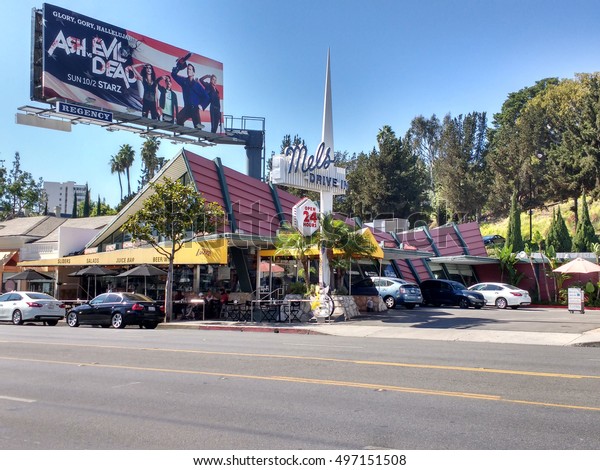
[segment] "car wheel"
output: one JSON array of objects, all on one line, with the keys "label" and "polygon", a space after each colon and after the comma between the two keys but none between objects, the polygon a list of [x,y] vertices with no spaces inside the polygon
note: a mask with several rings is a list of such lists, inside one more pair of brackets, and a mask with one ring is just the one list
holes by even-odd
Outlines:
[{"label": "car wheel", "polygon": [[67,316],[67,324],[71,327],[78,327],[79,325],[79,321],[78,316],[76,312],[69,312],[69,314]]},{"label": "car wheel", "polygon": [[13,324],[18,325],[22,325],[23,323],[22,313],[18,310],[16,310],[13,312],[12,319]]},{"label": "car wheel", "polygon": [[147,329],[156,329],[158,325],[158,323],[154,322],[145,322],[143,326]]},{"label": "car wheel", "polygon": [[121,329],[125,327],[125,323],[123,319],[123,317],[121,313],[117,312],[112,317],[111,323],[114,328],[116,328]]},{"label": "car wheel", "polygon": [[59,320],[47,320],[45,323],[50,326],[54,326],[57,325],[58,321]]},{"label": "car wheel", "polygon": [[405,308],[408,309],[413,309],[415,306],[415,304],[404,304]]},{"label": "car wheel", "polygon": [[461,298],[459,301],[459,307],[463,309],[468,309],[469,307],[469,301],[465,298]]},{"label": "car wheel", "polygon": [[394,298],[390,296],[386,296],[384,299],[384,303],[385,303],[387,308],[390,309],[394,309],[396,304],[395,300]]},{"label": "car wheel", "polygon": [[497,308],[502,309],[506,309],[508,305],[507,301],[505,298],[499,297],[498,299],[497,297],[495,304]]}]

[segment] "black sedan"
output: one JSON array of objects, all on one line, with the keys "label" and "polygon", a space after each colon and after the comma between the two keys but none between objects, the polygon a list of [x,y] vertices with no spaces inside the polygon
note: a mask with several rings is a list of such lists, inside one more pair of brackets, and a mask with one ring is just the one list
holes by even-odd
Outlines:
[{"label": "black sedan", "polygon": [[71,327],[77,327],[81,325],[98,325],[105,327],[123,328],[128,325],[136,325],[150,329],[156,328],[158,324],[164,321],[164,307],[159,303],[144,295],[131,293],[104,293],[96,297],[87,303],[74,307],[67,315],[67,324]]}]

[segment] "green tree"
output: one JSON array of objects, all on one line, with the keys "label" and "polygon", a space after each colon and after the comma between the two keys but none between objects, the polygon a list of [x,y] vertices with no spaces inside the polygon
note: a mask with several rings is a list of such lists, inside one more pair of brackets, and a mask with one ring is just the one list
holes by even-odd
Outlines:
[{"label": "green tree", "polygon": [[[216,203],[206,201],[202,195],[190,184],[185,184],[165,178],[161,183],[150,183],[154,193],[144,200],[141,208],[134,214],[130,216],[123,226],[124,232],[129,232],[134,240],[140,240],[149,244],[160,254],[166,257],[169,261],[167,280],[165,288],[165,302],[166,318],[169,323],[172,319],[172,301],[173,267],[175,254],[189,241],[189,233],[214,233],[219,225],[223,223],[225,215],[221,206]],[[164,244],[159,241],[166,238],[170,243]]]},{"label": "green tree", "polygon": [[299,276],[305,277],[306,289],[308,293],[310,281],[310,262],[309,251],[317,246],[318,240],[318,232],[310,236],[305,236],[286,222],[282,227],[277,234],[275,242],[275,256],[291,256],[297,260],[301,267],[298,271]]},{"label": "green tree", "polygon": [[142,169],[142,175],[140,185],[142,187],[154,178],[156,173],[164,163],[164,159],[157,158],[157,154],[160,146],[160,140],[155,136],[145,138],[141,151]]},{"label": "green tree", "polygon": [[479,219],[487,197],[488,190],[486,164],[485,157],[487,149],[487,134],[486,114],[477,112],[455,118],[448,115],[444,118],[440,143],[440,154],[434,165],[434,177],[439,194],[448,208],[453,214],[454,220],[462,220]]},{"label": "green tree", "polygon": [[429,183],[427,171],[424,164],[412,150],[409,144],[396,137],[391,127],[386,125],[380,131],[377,137],[378,149],[373,149],[369,155],[361,153],[354,160],[347,163],[347,176],[349,188],[346,198],[346,205],[351,213],[365,219],[383,215],[404,218],[422,218],[422,213],[429,211],[429,200],[428,195]]},{"label": "green tree", "polygon": [[111,169],[111,174],[117,173],[119,182],[120,190],[120,200],[124,199],[123,198],[123,191],[121,175],[124,171],[124,167],[119,154],[111,156],[109,164]]},{"label": "green tree", "polygon": [[506,242],[502,247],[494,246],[494,253],[500,264],[501,278],[501,282],[504,278],[505,273],[508,278],[506,282],[517,287],[524,275],[516,270],[516,266],[519,262],[517,255],[513,250],[513,246]]},{"label": "green tree", "polygon": [[78,203],[77,198],[75,194],[73,194],[73,203],[72,207],[71,218],[78,218]]},{"label": "green tree", "polygon": [[521,231],[520,212],[517,202],[517,191],[514,189],[511,199],[511,206],[509,216],[508,227],[507,232],[506,245],[510,245],[515,252],[523,251],[524,247],[524,244]]},{"label": "green tree", "polygon": [[553,209],[553,215],[546,239],[546,245],[554,248],[556,252],[570,252],[572,245],[572,240],[561,212],[561,211],[559,206],[557,211]]},{"label": "green tree", "polygon": [[538,158],[551,143],[551,135],[547,132],[545,110],[528,106],[533,99],[558,83],[557,78],[546,78],[535,83],[534,85],[509,94],[499,113],[494,114],[492,127],[489,131],[489,152],[486,158],[492,180],[491,187],[487,200],[487,208],[498,215],[509,213],[509,202],[512,191],[517,190],[517,199],[527,208],[540,206],[544,201],[543,193],[547,187],[545,175],[546,160]]},{"label": "green tree", "polygon": [[36,182],[31,174],[21,168],[21,161],[19,152],[15,152],[12,168],[9,172],[2,166],[0,170],[0,219],[5,220],[21,216],[27,213],[42,213],[46,199],[43,189],[43,182],[41,179]]},{"label": "green tree", "polygon": [[572,252],[588,252],[592,251],[592,245],[599,241],[590,219],[586,196],[584,191],[582,198],[582,204],[574,237],[573,236]]},{"label": "green tree", "polygon": [[82,213],[83,217],[90,217],[91,212],[90,193],[87,183],[86,185],[86,189],[83,204],[83,209]]},{"label": "green tree", "polygon": [[102,214],[102,208],[100,196],[99,194],[98,197],[96,207],[96,216],[101,216]]},{"label": "green tree", "polygon": [[135,150],[128,144],[123,144],[120,148],[117,156],[120,162],[121,167],[125,174],[127,179],[128,196],[131,196],[130,171],[131,168],[135,159]]},{"label": "green tree", "polygon": [[412,150],[424,163],[429,176],[429,200],[435,214],[438,226],[444,225],[447,221],[447,208],[445,202],[437,195],[436,185],[434,175],[434,167],[440,155],[440,143],[442,127],[438,118],[434,114],[431,118],[427,119],[422,116],[418,116],[412,120],[409,130],[406,134],[405,139]]},{"label": "green tree", "polygon": [[[321,228],[317,235],[319,245],[324,246],[330,269],[330,279],[333,280],[333,289],[342,287],[342,279],[350,260],[354,257],[366,257],[373,253],[376,249],[368,238],[362,234],[362,232],[353,228],[341,220],[337,219],[333,213],[321,215],[320,223]],[[332,276],[334,267],[337,267],[337,279]],[[336,251],[340,253],[336,255]]]},{"label": "green tree", "polygon": [[600,179],[600,145],[598,136],[600,132],[600,72],[590,74],[577,74],[575,79],[565,79],[549,87],[534,98],[528,104],[524,111],[543,114],[542,128],[545,134],[541,153],[546,161],[544,169],[545,180],[536,187],[546,190],[547,199],[558,201],[573,199],[574,203],[573,210],[576,220],[580,214],[577,205],[582,189],[588,191],[593,197],[599,194],[598,183]]}]

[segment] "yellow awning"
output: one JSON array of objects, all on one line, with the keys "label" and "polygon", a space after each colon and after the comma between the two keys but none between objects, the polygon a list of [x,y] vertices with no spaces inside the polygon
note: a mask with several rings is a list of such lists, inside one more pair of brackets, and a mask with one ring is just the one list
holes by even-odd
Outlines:
[{"label": "yellow awning", "polygon": [[[106,252],[49,259],[45,259],[30,261],[24,261],[17,264],[20,266],[76,266],[99,265],[113,265],[168,264],[168,258],[158,253],[152,246],[151,247],[137,248],[124,249]],[[174,264],[227,264],[227,241],[223,239],[198,242],[189,242],[175,254]]]},{"label": "yellow awning", "polygon": [[[364,228],[358,231],[358,232],[365,236],[371,243],[375,249],[372,253],[362,257],[384,259],[384,254],[382,249],[379,245],[373,234],[369,228]],[[278,252],[274,249],[267,250],[261,250],[261,256],[268,257],[274,257],[279,256],[283,257],[287,256],[292,257],[297,257],[298,250],[292,249]],[[309,257],[315,257],[319,256],[319,247],[315,245],[307,250],[305,254]],[[333,252],[334,256],[344,256],[345,254],[344,250],[340,249],[334,249]]]}]

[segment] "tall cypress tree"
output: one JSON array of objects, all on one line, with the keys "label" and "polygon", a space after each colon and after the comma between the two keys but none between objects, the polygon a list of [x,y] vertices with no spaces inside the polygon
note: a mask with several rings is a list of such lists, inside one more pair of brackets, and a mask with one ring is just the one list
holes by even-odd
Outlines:
[{"label": "tall cypress tree", "polygon": [[77,198],[75,194],[73,194],[73,202],[71,218],[77,218]]},{"label": "tall cypress tree", "polygon": [[552,246],[556,252],[569,252],[572,247],[572,239],[561,212],[560,206],[556,212],[553,208],[553,212],[552,221],[547,235],[546,242],[547,246]]},{"label": "tall cypress tree", "polygon": [[572,245],[572,238],[567,227],[559,206],[557,214],[557,235],[558,243],[556,249],[557,252],[560,247],[560,252],[568,252]]},{"label": "tall cypress tree", "polygon": [[575,235],[573,239],[572,248],[572,252],[592,252],[592,243],[598,243],[598,238],[595,232],[595,230],[591,222],[586,198],[584,190],[582,198],[583,199]]},{"label": "tall cypress tree", "polygon": [[84,201],[83,210],[83,217],[90,217],[91,206],[90,201],[90,193],[88,187],[86,183],[86,189]]},{"label": "tall cypress tree", "polygon": [[524,244],[521,231],[520,211],[519,211],[517,203],[517,192],[514,190],[511,197],[511,206],[509,216],[506,245],[512,246],[515,253],[519,252],[524,250]]},{"label": "tall cypress tree", "polygon": [[96,210],[96,216],[100,216],[102,215],[102,211],[100,195],[98,195],[97,205]]}]

